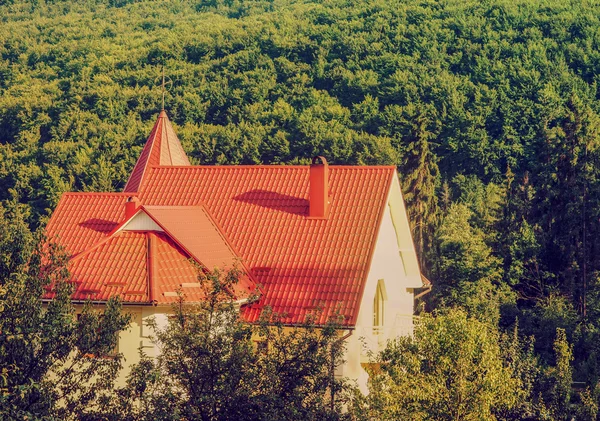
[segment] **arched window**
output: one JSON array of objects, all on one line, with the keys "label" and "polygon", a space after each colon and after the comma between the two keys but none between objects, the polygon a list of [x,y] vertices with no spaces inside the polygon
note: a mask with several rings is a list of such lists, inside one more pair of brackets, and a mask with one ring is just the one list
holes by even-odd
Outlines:
[{"label": "arched window", "polygon": [[382,278],[378,282],[374,298],[373,313],[373,326],[378,327],[384,325],[385,321],[385,303],[387,299],[384,282]]}]

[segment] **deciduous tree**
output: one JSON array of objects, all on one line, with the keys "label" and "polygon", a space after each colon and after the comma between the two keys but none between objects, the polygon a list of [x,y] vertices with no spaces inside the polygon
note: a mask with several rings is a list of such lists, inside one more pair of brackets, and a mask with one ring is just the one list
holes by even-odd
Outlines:
[{"label": "deciduous tree", "polygon": [[221,273],[218,269],[210,273],[200,272],[199,277],[206,293],[206,300],[199,303],[185,303],[183,295],[173,309],[173,313],[165,327],[152,323],[159,352],[156,360],[143,355],[142,361],[133,368],[126,387],[118,392],[108,410],[101,415],[112,420],[192,420],[215,421],[238,420],[339,420],[344,418],[341,408],[345,398],[345,387],[343,381],[334,377],[334,367],[342,362],[343,346],[334,322],[324,327],[316,327],[309,318],[304,325],[291,329],[285,327],[267,310],[257,326],[244,322],[232,291],[240,273],[236,270]]},{"label": "deciduous tree", "polygon": [[[113,383],[121,366],[121,356],[111,354],[116,345],[119,331],[128,325],[128,316],[122,314],[119,300],[110,300],[101,312],[89,304],[84,305],[79,318],[71,301],[72,287],[66,265],[66,255],[56,246],[37,234],[31,234],[19,212],[23,209],[14,205],[8,211],[0,207],[0,418],[8,420],[81,420],[99,401],[102,396],[112,392]],[[49,295],[46,302],[41,301]],[[110,353],[110,358],[103,358]]]}]

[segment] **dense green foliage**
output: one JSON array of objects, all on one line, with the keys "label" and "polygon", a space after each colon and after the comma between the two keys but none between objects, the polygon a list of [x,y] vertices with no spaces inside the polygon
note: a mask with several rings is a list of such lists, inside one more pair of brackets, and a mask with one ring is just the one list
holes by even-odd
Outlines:
[{"label": "dense green foliage", "polygon": [[[127,326],[129,318],[122,313],[118,300],[110,300],[102,311],[97,311],[88,302],[77,317],[71,299],[72,288],[65,265],[65,256],[56,248],[32,236],[18,212],[23,210],[15,206],[8,210],[0,208],[0,420],[81,420],[103,397],[112,394],[113,383],[121,367],[121,356],[110,354],[116,345],[119,331]],[[53,292],[56,298],[44,305],[41,299],[47,292]],[[111,358],[97,358],[109,354]]]},{"label": "dense green foliage", "polygon": [[381,372],[372,374],[371,393],[367,398],[369,410],[357,411],[361,415],[367,415],[364,419],[393,420],[496,420],[496,414],[505,414],[514,410],[524,388],[517,376],[513,376],[509,367],[503,364],[497,331],[476,320],[469,320],[464,312],[459,311],[434,318],[425,316],[416,328],[414,337],[402,337],[391,343],[379,357]]},{"label": "dense green foliage", "polygon": [[534,336],[535,365],[544,372],[555,365],[557,328],[572,346],[571,377],[589,386],[589,395],[569,395],[568,402],[549,396],[543,397],[557,420],[567,416],[569,404],[594,400],[600,373],[600,297],[597,278],[600,268],[600,95],[597,78],[600,73],[600,5],[592,1],[535,0],[312,0],[42,1],[0,0],[0,201],[16,200],[28,207],[28,224],[42,224],[64,190],[117,190],[123,186],[160,107],[159,74],[163,64],[171,80],[166,107],[189,157],[196,164],[303,163],[320,153],[335,164],[397,164],[424,272],[436,283],[427,305],[438,307],[463,307],[473,318],[511,332],[517,319],[521,336]]},{"label": "dense green foliage", "polygon": [[332,368],[341,363],[344,349],[339,337],[335,320],[325,328],[318,328],[309,320],[297,329],[285,329],[268,310],[263,313],[261,323],[250,325],[242,320],[232,291],[240,273],[235,270],[224,273],[217,271],[205,275],[200,273],[199,278],[208,298],[202,303],[185,303],[183,295],[175,306],[167,324],[162,327],[155,321],[151,324],[160,353],[156,360],[143,354],[142,361],[134,366],[125,388],[120,389],[109,404],[101,407],[99,417],[108,421],[173,421],[177,420],[220,421],[246,420],[331,421],[349,419],[342,411],[346,387],[343,381],[335,378]]},{"label": "dense green foliage", "polygon": [[521,340],[517,326],[511,333],[501,333],[496,325],[472,318],[462,309],[450,309],[444,312],[423,317],[417,325],[413,337],[401,337],[390,343],[376,360],[375,370],[371,370],[370,395],[355,400],[353,412],[358,420],[463,421],[469,420],[494,421],[525,420],[530,421],[553,420],[567,420],[594,421],[598,414],[597,398],[589,389],[576,393],[572,388],[572,350],[562,329],[557,330],[554,342],[553,365],[541,368],[533,351],[531,340]]}]

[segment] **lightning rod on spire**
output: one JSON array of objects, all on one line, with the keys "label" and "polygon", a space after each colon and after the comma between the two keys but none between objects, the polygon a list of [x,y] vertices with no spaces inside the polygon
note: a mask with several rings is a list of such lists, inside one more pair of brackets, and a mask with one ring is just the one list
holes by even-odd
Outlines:
[{"label": "lightning rod on spire", "polygon": [[165,75],[164,64],[162,67],[162,89],[161,87],[162,93],[162,109],[164,112],[165,108]]}]

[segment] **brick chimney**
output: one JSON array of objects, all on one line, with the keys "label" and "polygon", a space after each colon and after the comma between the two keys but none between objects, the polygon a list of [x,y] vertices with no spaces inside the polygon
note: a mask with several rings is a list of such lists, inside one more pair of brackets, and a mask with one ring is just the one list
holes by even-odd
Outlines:
[{"label": "brick chimney", "polygon": [[328,215],[329,205],[329,184],[328,180],[329,174],[329,170],[327,161],[323,156],[318,156],[313,158],[310,168],[309,197],[309,217],[317,219],[326,219]]},{"label": "brick chimney", "polygon": [[126,220],[132,217],[137,211],[140,205],[140,202],[138,198],[134,196],[129,196],[125,204],[125,218]]}]

